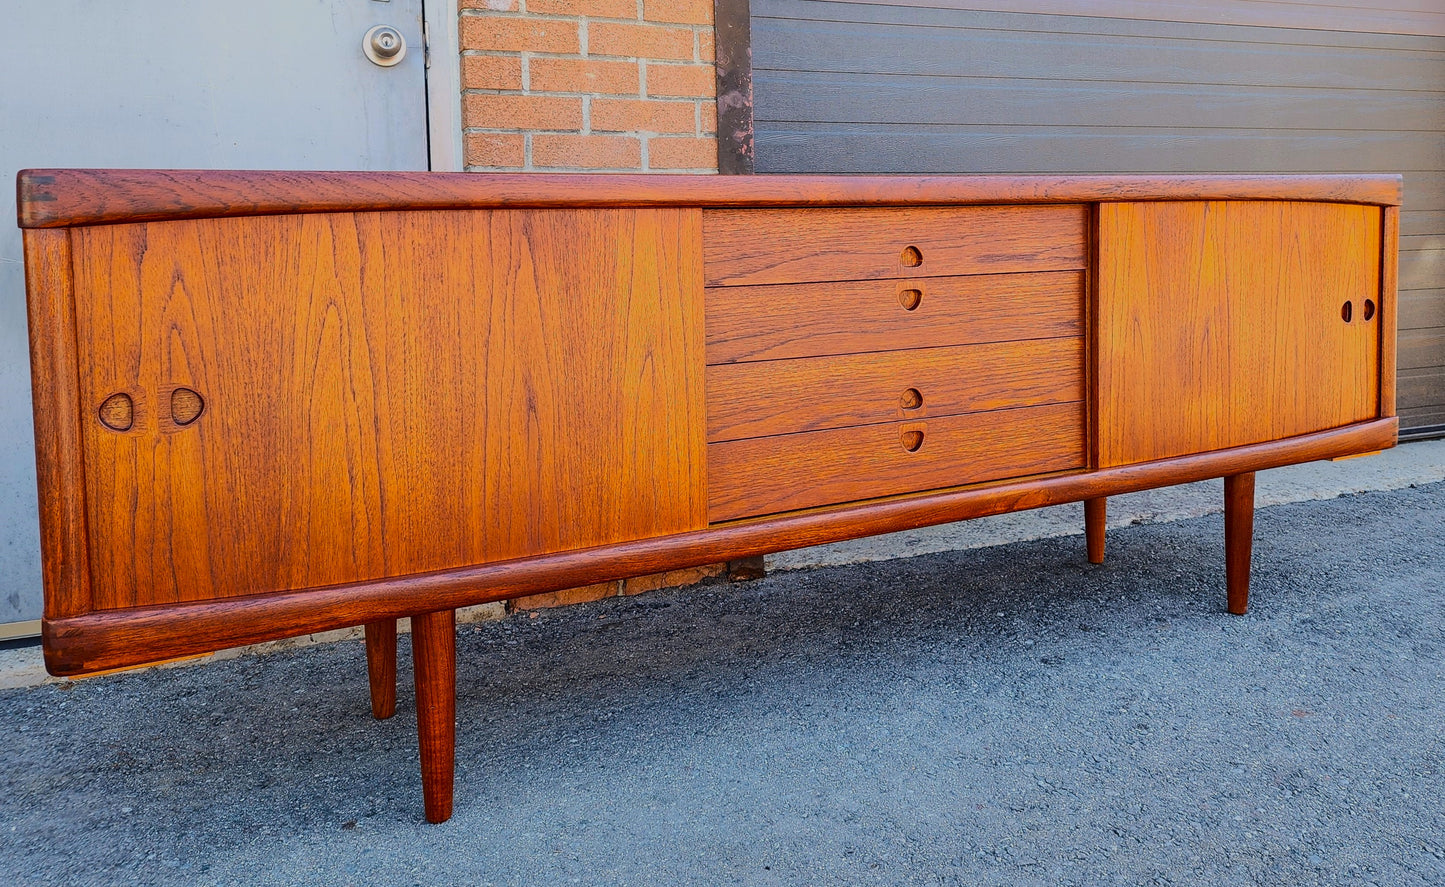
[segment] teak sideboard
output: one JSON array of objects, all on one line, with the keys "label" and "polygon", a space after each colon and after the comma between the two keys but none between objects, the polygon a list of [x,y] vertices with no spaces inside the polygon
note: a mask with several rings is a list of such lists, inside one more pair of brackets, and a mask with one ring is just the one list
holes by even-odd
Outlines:
[{"label": "teak sideboard", "polygon": [[425,811],[434,823],[451,816],[455,705],[454,609],[468,605],[1009,511],[1084,500],[1088,558],[1102,560],[1106,496],[1223,476],[1228,610],[1243,614],[1247,604],[1255,470],[1382,449],[1394,445],[1398,176],[1234,177],[732,177],[29,170],[18,177],[19,222],[24,231],[45,583],[44,651],[52,674],[74,675],[340,627],[365,625],[374,715],[395,710],[396,619],[411,616]]}]

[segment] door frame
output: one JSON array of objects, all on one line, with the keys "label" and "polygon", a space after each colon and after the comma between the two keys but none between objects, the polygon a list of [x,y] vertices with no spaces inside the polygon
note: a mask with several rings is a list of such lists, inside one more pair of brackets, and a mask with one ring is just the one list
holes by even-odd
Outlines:
[{"label": "door frame", "polygon": [[428,158],[430,171],[460,172],[464,170],[464,162],[461,117],[461,88],[459,42],[459,0],[422,0],[427,114]]}]

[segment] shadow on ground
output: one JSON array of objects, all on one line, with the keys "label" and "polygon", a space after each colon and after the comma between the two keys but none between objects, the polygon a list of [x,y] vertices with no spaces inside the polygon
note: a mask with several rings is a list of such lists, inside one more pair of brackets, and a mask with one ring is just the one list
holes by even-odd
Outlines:
[{"label": "shadow on ground", "polygon": [[1221,517],[1111,530],[1107,565],[1086,565],[1080,536],[770,577],[748,585],[697,587],[460,628],[457,815],[441,827],[422,824],[406,642],[397,717],[379,724],[367,717],[364,654],[352,643],[0,693],[2,787],[0,877],[23,884],[1259,884],[1428,884],[1445,880],[1445,537],[1445,484],[1264,509],[1257,516],[1253,613],[1241,619],[1224,614]]}]

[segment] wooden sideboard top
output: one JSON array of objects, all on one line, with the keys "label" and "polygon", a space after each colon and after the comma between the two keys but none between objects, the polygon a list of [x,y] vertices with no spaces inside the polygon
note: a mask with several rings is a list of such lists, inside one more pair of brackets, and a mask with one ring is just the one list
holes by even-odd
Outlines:
[{"label": "wooden sideboard top", "polygon": [[156,220],[325,212],[522,207],[551,207],[921,205],[1173,200],[1299,200],[1397,206],[1401,202],[1402,178],[1397,175],[1114,175],[735,176],[619,174],[491,174],[404,172],[326,172],[30,169],[17,175],[18,224],[22,228],[52,228]]}]

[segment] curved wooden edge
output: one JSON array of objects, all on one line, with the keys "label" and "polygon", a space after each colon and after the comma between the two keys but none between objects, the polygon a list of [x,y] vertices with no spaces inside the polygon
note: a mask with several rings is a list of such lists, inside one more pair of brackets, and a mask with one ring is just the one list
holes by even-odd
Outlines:
[{"label": "curved wooden edge", "polygon": [[54,675],[73,675],[498,600],[966,519],[1103,497],[1392,447],[1397,440],[1398,418],[1387,418],[1278,441],[1142,464],[1008,481],[726,524],[677,535],[371,582],[187,604],[95,612],[41,623],[47,669]]},{"label": "curved wooden edge", "polygon": [[51,619],[82,615],[92,610],[83,457],[83,408],[80,401],[79,369],[72,270],[71,234],[65,230],[23,231],[40,533],[45,601],[44,616]]},{"label": "curved wooden edge", "polygon": [[1244,199],[1343,202],[1391,206],[1400,204],[1403,179],[1397,175],[1188,175],[888,176],[758,175],[749,177],[635,174],[522,174],[30,169],[17,175],[18,224],[23,228],[63,227],[128,222],[295,213],[514,207],[928,205],[942,204]]},{"label": "curved wooden edge", "polygon": [[1379,416],[1386,417],[1397,416],[1397,386],[1398,382],[1397,351],[1399,316],[1398,304],[1399,207],[1384,207],[1382,211],[1382,239],[1379,301],[1381,308],[1380,329],[1380,389]]}]

